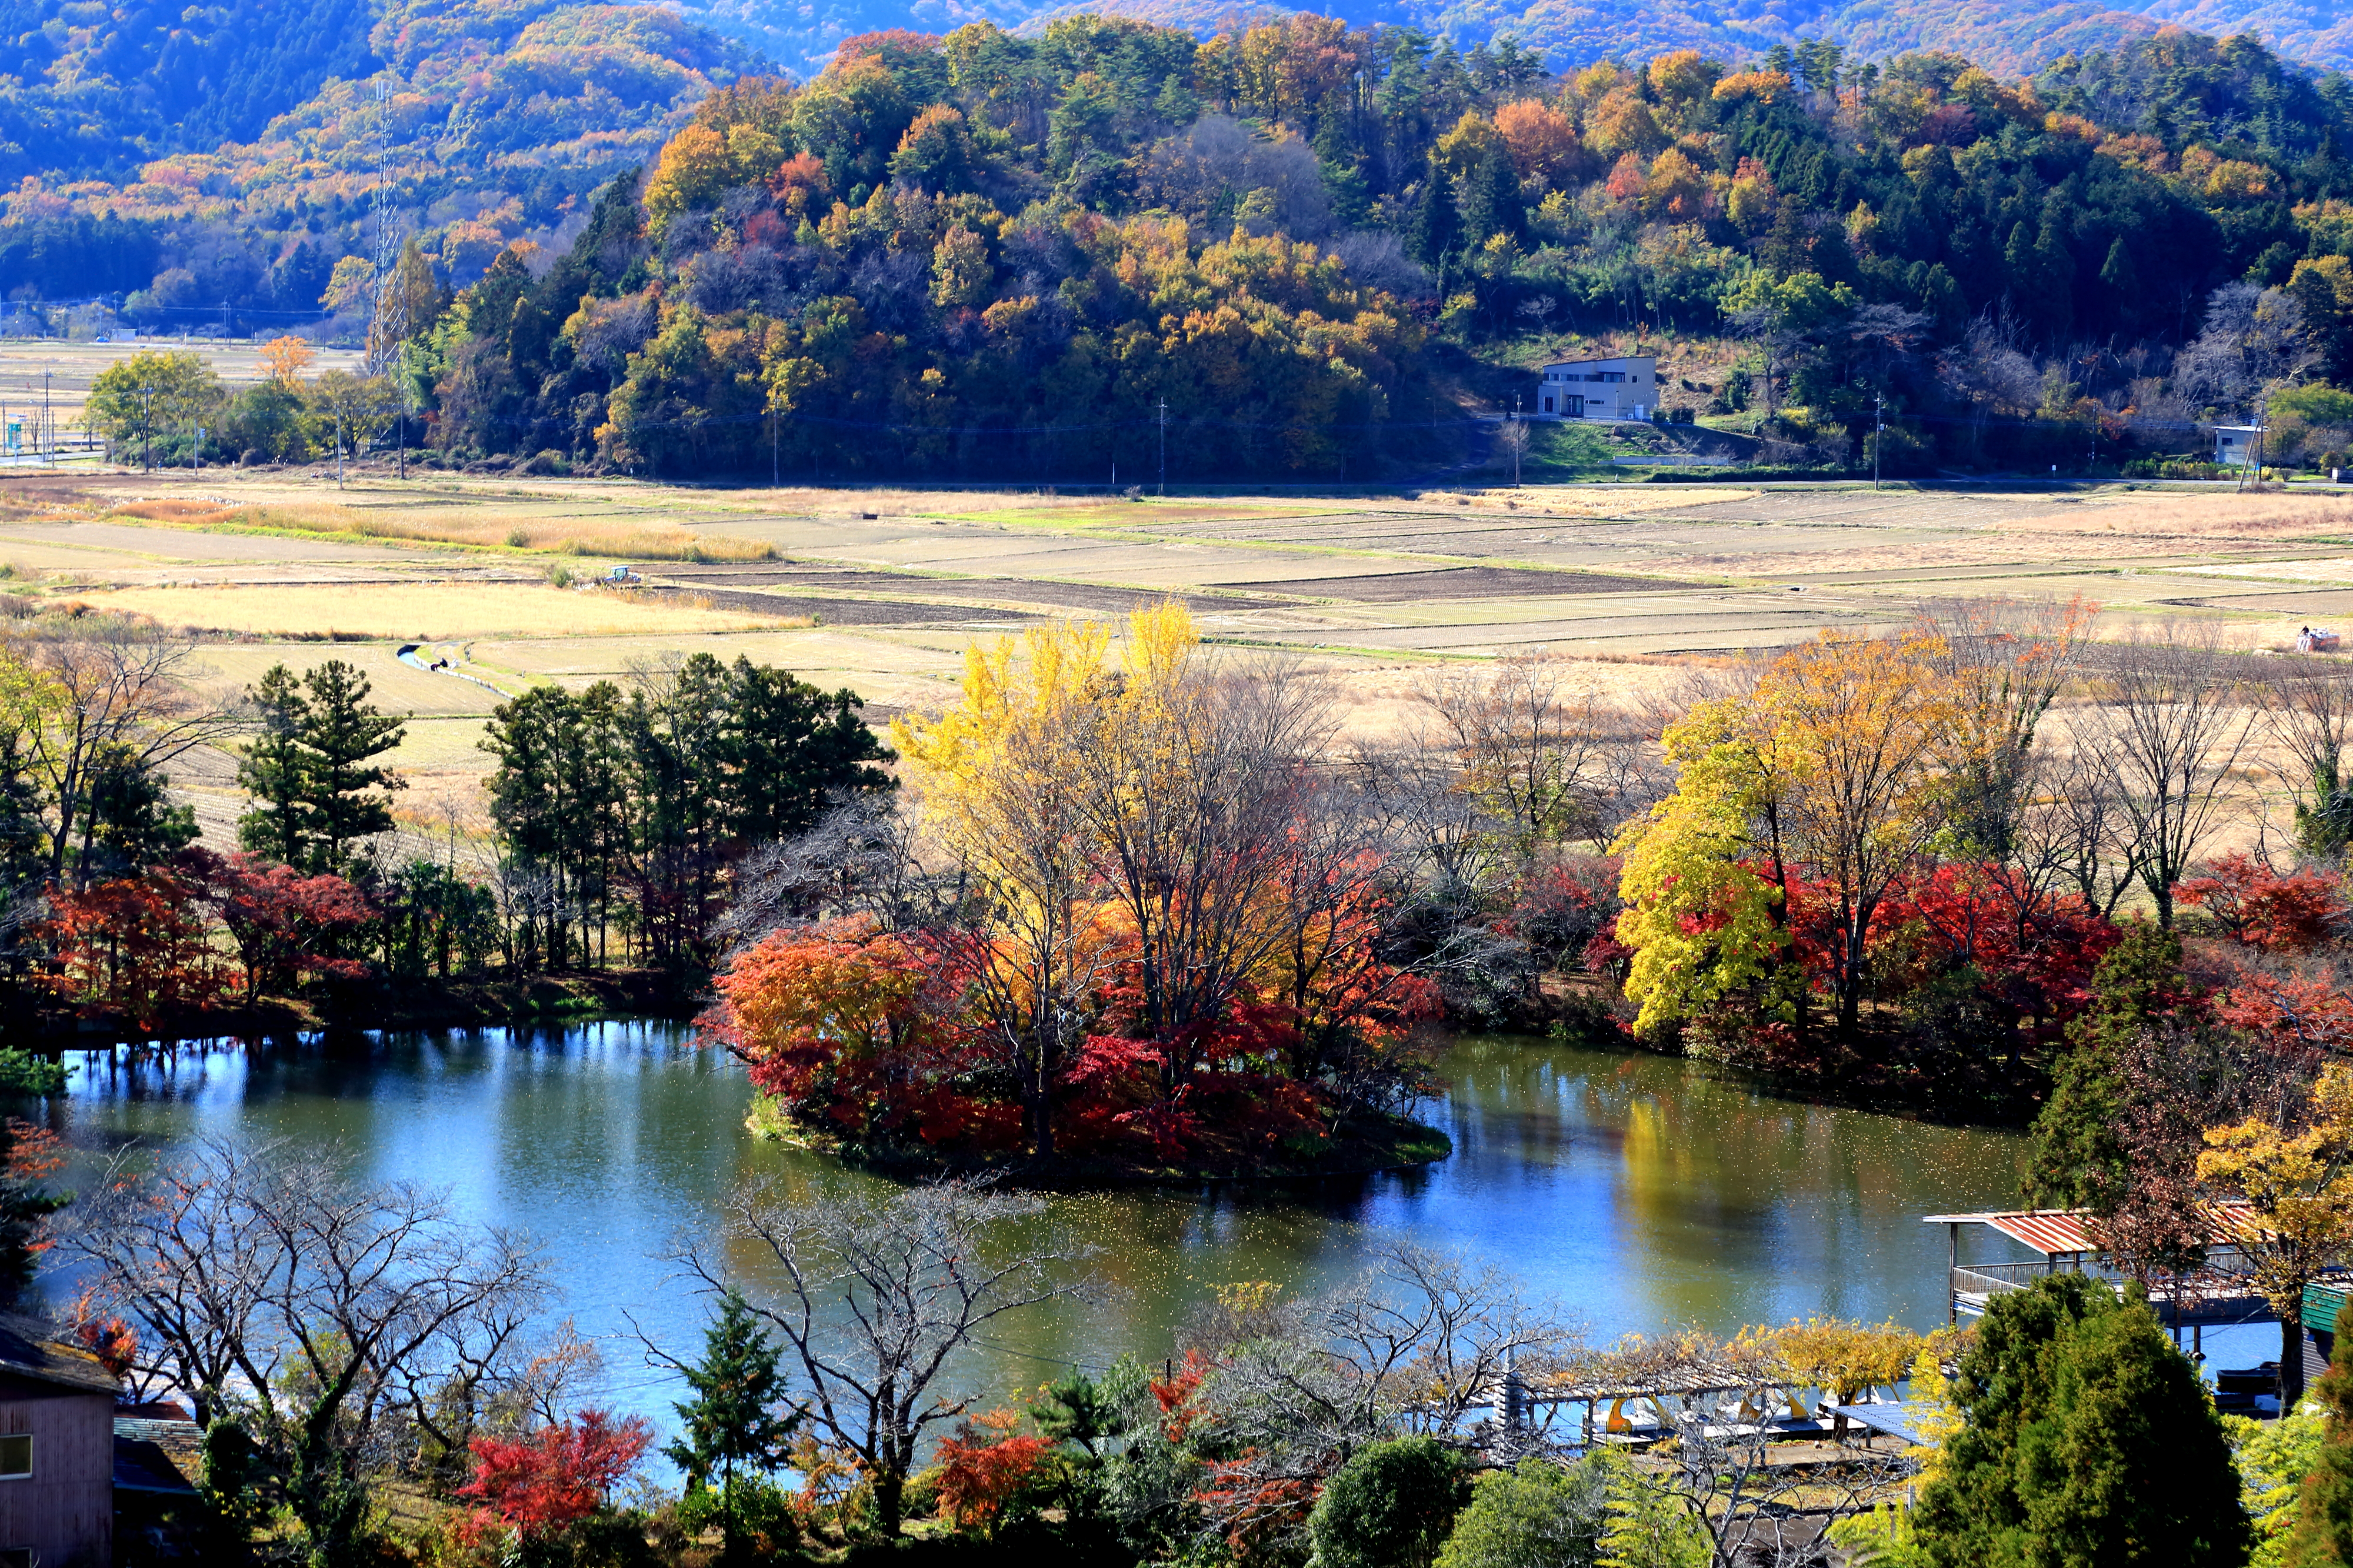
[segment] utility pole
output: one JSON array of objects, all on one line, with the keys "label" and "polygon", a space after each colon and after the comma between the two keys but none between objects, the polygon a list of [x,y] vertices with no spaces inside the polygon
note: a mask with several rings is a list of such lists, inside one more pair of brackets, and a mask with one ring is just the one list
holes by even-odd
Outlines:
[{"label": "utility pole", "polygon": [[1882,452],[1883,446],[1883,394],[1874,393],[1875,426],[1873,448],[1873,479],[1874,492],[1881,489]]},{"label": "utility pole", "polygon": [[779,421],[772,412],[770,418],[772,443],[772,488],[780,488],[780,435]]},{"label": "utility pole", "polygon": [[55,460],[54,436],[50,412],[50,395],[49,391],[51,370],[45,367],[44,374],[43,425],[43,435],[49,464],[53,465]]},{"label": "utility pole", "polygon": [[1512,452],[1514,462],[1514,488],[1520,488],[1522,452],[1520,442],[1520,395],[1515,392],[1512,416],[1514,427],[1507,443]]},{"label": "utility pole", "polygon": [[142,463],[144,471],[153,474],[152,437],[153,434],[153,404],[154,390],[151,385],[143,385],[141,389],[142,399],[142,440],[143,449]]},{"label": "utility pole", "polygon": [[1165,499],[1166,491],[1166,435],[1167,417],[1167,406],[1164,395],[1158,400],[1158,458],[1159,464],[1158,494]]}]

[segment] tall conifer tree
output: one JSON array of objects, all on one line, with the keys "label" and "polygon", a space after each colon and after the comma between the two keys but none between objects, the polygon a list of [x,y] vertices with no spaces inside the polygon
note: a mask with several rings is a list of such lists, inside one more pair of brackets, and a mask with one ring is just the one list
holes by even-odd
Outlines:
[{"label": "tall conifer tree", "polygon": [[311,758],[310,803],[317,826],[317,869],[342,871],[349,865],[348,846],[356,839],[388,830],[393,824],[386,793],[406,787],[404,780],[384,767],[367,765],[371,760],[398,746],[406,736],[402,721],[383,715],[369,700],[373,686],[364,672],[342,660],[331,660],[305,675],[309,711],[301,736]]},{"label": "tall conifer tree", "polygon": [[301,741],[310,713],[298,679],[284,664],[273,666],[247,694],[259,722],[254,740],[242,750],[237,779],[254,802],[254,808],[238,820],[239,840],[245,848],[297,868],[306,863],[311,829],[308,817],[309,754]]},{"label": "tall conifer tree", "polygon": [[707,1487],[717,1478],[724,1551],[732,1555],[736,1548],[734,1481],[738,1468],[765,1477],[784,1462],[786,1444],[799,1426],[800,1412],[789,1409],[778,1352],[744,1297],[731,1289],[722,1296],[718,1316],[706,1330],[705,1352],[700,1363],[680,1369],[695,1397],[674,1406],[685,1426],[682,1438],[663,1450],[696,1487]]},{"label": "tall conifer tree", "polygon": [[1408,249],[1417,261],[1434,269],[1440,269],[1461,243],[1461,226],[1452,181],[1444,169],[1433,163],[1430,168],[1419,200],[1413,212],[1408,236]]}]

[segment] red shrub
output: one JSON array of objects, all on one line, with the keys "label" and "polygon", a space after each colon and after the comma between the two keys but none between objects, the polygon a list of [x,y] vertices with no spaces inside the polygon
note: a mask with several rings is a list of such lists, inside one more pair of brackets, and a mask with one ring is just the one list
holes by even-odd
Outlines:
[{"label": "red shrub", "polygon": [[331,874],[308,875],[246,853],[226,858],[195,850],[186,858],[215,904],[244,962],[248,1000],[264,993],[283,994],[295,988],[306,973],[348,978],[365,973],[364,964],[332,954],[337,939],[367,924],[376,914],[363,892],[345,879]]},{"label": "red shrub", "polygon": [[2239,965],[2229,984],[2217,993],[2213,1015],[2224,1023],[2262,1038],[2285,1054],[2318,1057],[2353,1051],[2353,1000],[2333,974],[2275,973],[2250,965]]},{"label": "red shrub", "polygon": [[607,1413],[591,1408],[563,1425],[545,1427],[522,1442],[478,1436],[468,1445],[476,1464],[471,1480],[457,1489],[457,1495],[480,1503],[460,1529],[470,1545],[493,1531],[505,1528],[526,1539],[556,1535],[601,1507],[611,1489],[638,1465],[650,1441],[650,1430],[644,1419],[633,1416],[616,1424]]},{"label": "red shrub", "polygon": [[[941,1470],[937,1484],[940,1514],[962,1529],[986,1531],[994,1526],[1006,1506],[1029,1485],[1052,1444],[1039,1436],[1013,1434],[1019,1416],[1010,1410],[999,1410],[979,1419],[962,1423],[955,1435],[942,1441],[937,1457]],[[997,1436],[983,1436],[980,1427]]]}]

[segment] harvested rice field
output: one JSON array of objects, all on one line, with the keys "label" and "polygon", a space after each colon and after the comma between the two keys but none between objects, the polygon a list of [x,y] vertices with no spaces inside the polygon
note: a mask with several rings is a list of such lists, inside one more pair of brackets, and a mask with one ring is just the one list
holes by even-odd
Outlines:
[{"label": "harvested rice field", "polygon": [[651,635],[674,637],[745,629],[790,618],[788,600],[772,616],[709,608],[691,596],[660,597],[649,593],[523,584],[377,583],[136,587],[76,596],[95,610],[135,613],[168,626],[295,638],[453,638],[499,634],[544,637]]},{"label": "harvested rice field", "polygon": [[[2243,496],[2197,488],[1873,491],[1867,486],[1588,485],[1399,494],[1151,498],[898,489],[712,489],[598,479],[391,475],[371,469],[337,487],[331,474],[99,475],[0,480],[0,587],[36,601],[135,614],[204,636],[209,678],[232,693],[280,661],[300,670],[331,657],[360,664],[385,708],[415,718],[393,762],[413,779],[403,809],[415,820],[478,807],[480,727],[495,702],[544,682],[580,687],[696,651],[783,665],[822,687],[857,690],[873,721],[947,700],[971,646],[1057,615],[1115,618],[1166,595],[1184,599],[1216,644],[1293,656],[1332,681],[1345,740],[1378,738],[1409,720],[1413,685],[1436,668],[1535,649],[1579,663],[1593,690],[1626,700],[1658,700],[1696,668],[1819,634],[1896,625],[1925,597],[1991,594],[2084,599],[2111,637],[2159,616],[2207,619],[2247,649],[2285,647],[2300,625],[2353,624],[2353,499],[2322,492]],[[174,775],[208,825],[234,818],[234,762],[194,757]],[[582,586],[621,567],[630,587]]]}]

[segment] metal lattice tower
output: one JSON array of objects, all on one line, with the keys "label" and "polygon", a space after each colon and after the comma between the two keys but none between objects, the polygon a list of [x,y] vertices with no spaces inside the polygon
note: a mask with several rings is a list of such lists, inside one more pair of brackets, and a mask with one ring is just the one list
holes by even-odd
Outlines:
[{"label": "metal lattice tower", "polygon": [[373,201],[375,285],[375,298],[368,338],[369,369],[378,372],[387,369],[403,324],[386,321],[398,258],[392,199],[389,165],[391,82],[380,75],[374,85],[374,150],[376,179]]}]

